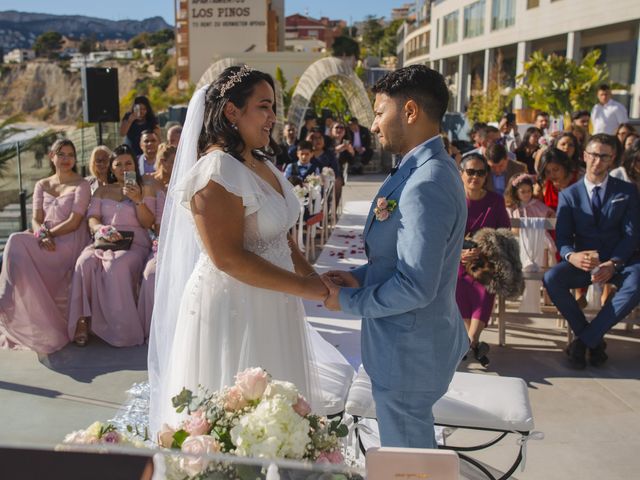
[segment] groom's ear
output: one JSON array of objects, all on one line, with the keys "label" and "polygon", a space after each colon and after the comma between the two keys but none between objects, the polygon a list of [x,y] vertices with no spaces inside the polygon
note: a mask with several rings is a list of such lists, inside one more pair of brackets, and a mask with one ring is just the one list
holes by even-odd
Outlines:
[{"label": "groom's ear", "polygon": [[417,104],[413,99],[408,99],[404,105],[403,110],[403,114],[408,124],[413,124],[417,122],[419,113],[419,108]]}]

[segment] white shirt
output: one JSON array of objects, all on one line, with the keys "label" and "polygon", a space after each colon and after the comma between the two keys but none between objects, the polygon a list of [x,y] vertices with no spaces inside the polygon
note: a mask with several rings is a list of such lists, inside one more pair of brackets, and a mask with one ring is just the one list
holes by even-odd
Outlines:
[{"label": "white shirt", "polygon": [[590,203],[593,196],[595,186],[601,187],[599,192],[599,196],[601,201],[601,205],[605,204],[604,203],[604,199],[606,188],[609,176],[607,175],[603,181],[599,184],[595,184],[589,181],[585,175],[583,179],[587,192]]},{"label": "white shirt", "polygon": [[354,148],[358,148],[362,147],[362,143],[359,128],[357,131],[353,132],[353,146]]},{"label": "white shirt", "polygon": [[430,138],[424,142],[418,145],[408,152],[402,159],[398,165],[398,169],[402,167],[402,166],[405,162],[416,150],[425,146],[431,142],[439,138],[440,138],[440,134]]},{"label": "white shirt", "polygon": [[624,106],[618,102],[612,99],[611,99],[604,105],[597,103],[593,108],[591,114],[591,121],[593,125],[593,134],[603,133],[615,135],[618,127],[621,123],[628,123],[628,115]]}]

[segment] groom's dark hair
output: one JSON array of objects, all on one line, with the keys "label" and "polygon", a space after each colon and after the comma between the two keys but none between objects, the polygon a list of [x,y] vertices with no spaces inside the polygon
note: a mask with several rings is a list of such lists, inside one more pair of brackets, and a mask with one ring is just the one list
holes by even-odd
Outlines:
[{"label": "groom's dark hair", "polygon": [[430,119],[439,124],[447,109],[449,98],[449,91],[441,74],[423,65],[411,65],[389,73],[377,82],[372,89],[373,93],[385,94],[393,98],[399,98],[406,101],[412,99],[422,108]]}]

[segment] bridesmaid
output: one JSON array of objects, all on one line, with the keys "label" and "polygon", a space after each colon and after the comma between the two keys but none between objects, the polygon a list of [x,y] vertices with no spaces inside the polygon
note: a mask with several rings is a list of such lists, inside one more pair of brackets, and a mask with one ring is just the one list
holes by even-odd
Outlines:
[{"label": "bridesmaid", "polygon": [[99,145],[94,148],[91,153],[89,163],[89,168],[91,175],[85,178],[89,183],[91,187],[91,192],[92,194],[101,186],[108,184],[109,160],[112,152],[109,148],[103,145]]},{"label": "bridesmaid", "polygon": [[[144,263],[149,254],[151,244],[147,230],[156,223],[156,191],[150,186],[144,185],[138,172],[132,150],[127,145],[121,145],[114,150],[110,158],[108,184],[99,188],[95,193],[87,214],[90,232],[95,236],[100,236],[109,241],[116,241],[122,237],[118,230],[134,232],[134,238],[130,249],[113,251],[96,249],[92,244],[84,249],[76,263],[73,277],[68,329],[69,335],[80,346],[87,344],[89,332],[89,316],[91,320],[91,331],[113,346],[128,346],[139,345],[144,342],[144,329],[138,317],[136,301],[138,287]],[[136,184],[124,185],[125,172],[136,172]]]},{"label": "bridesmaid", "polygon": [[36,183],[33,196],[33,212],[32,227],[34,233],[26,232],[11,234],[4,252],[4,262],[0,279],[0,346],[7,348],[27,348],[47,355],[58,350],[68,344],[67,324],[69,289],[75,263],[82,250],[89,242],[89,238],[85,216],[90,200],[90,185],[77,172],[75,146],[70,140],[57,140],[52,146],[49,154],[54,174]]},{"label": "bridesmaid", "polygon": [[158,148],[156,164],[156,171],[152,174],[146,175],[143,177],[146,183],[155,183],[156,193],[156,222],[151,232],[152,240],[152,252],[147,262],[143,272],[139,298],[138,301],[138,312],[145,331],[145,339],[149,336],[154,300],[154,291],[155,285],[157,242],[160,232],[160,225],[168,186],[176,153],[176,147],[162,142]]}]

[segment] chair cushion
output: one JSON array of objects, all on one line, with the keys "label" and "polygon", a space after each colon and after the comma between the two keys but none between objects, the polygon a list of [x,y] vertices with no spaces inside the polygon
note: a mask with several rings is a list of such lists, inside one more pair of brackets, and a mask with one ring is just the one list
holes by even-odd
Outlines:
[{"label": "chair cushion", "polygon": [[322,393],[322,400],[317,409],[317,413],[324,415],[336,415],[344,411],[349,389],[352,383],[356,371],[347,363],[319,363],[314,366],[318,369],[320,386]]},{"label": "chair cushion", "polygon": [[[433,407],[435,423],[448,426],[511,431],[532,431],[534,424],[526,383],[519,378],[456,372],[447,392]],[[370,418],[376,418],[374,401],[371,392],[371,380],[361,365],[350,390],[346,405],[346,412],[355,416]]]}]

